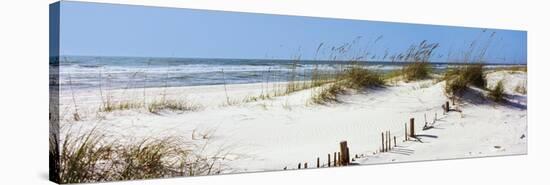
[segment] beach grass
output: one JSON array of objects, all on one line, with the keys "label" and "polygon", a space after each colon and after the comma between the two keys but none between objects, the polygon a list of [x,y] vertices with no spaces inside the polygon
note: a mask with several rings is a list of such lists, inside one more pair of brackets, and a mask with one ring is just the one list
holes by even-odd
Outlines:
[{"label": "beach grass", "polygon": [[452,96],[461,96],[469,86],[474,86],[482,89],[486,89],[487,79],[486,81],[485,70],[483,64],[478,63],[476,64],[469,64],[464,66],[448,69],[443,76],[442,79],[446,81],[445,89],[446,93]]},{"label": "beach grass", "polygon": [[426,79],[430,77],[431,70],[432,66],[427,62],[413,62],[406,65],[402,68],[402,76],[403,74],[405,80],[408,81],[413,81]]},{"label": "beach grass", "polygon": [[[58,156],[57,165],[52,166],[59,168],[54,170],[57,174],[58,183],[85,183],[124,180],[129,180],[184,176],[191,176],[215,174],[227,169],[222,163],[230,153],[225,149],[220,149],[210,155],[203,153],[204,149],[208,147],[208,142],[203,142],[206,144],[198,145],[191,144],[187,140],[177,137],[166,136],[159,139],[149,138],[145,138],[135,142],[125,143],[117,141],[109,141],[107,136],[94,129],[81,135],[66,134],[60,146],[57,142],[52,142],[52,147],[50,147],[50,156]],[[201,137],[196,140],[208,140],[208,137]]]},{"label": "beach grass", "polygon": [[346,69],[340,74],[338,74],[337,81],[320,88],[312,94],[311,101],[316,104],[325,104],[329,102],[337,102],[337,95],[344,93],[348,89],[360,90],[360,89],[372,87],[377,86],[381,86],[385,84],[385,82],[381,74],[377,72],[369,70],[357,64],[355,64],[350,66]]},{"label": "beach grass", "polygon": [[186,100],[165,99],[164,98],[160,100],[155,100],[151,102],[147,105],[147,110],[152,113],[157,113],[163,110],[180,111],[194,111],[199,110],[201,106],[197,104],[194,104]]},{"label": "beach grass", "polygon": [[503,101],[505,96],[504,89],[503,81],[501,79],[493,88],[489,90],[488,97],[494,101],[497,102],[501,102]]}]

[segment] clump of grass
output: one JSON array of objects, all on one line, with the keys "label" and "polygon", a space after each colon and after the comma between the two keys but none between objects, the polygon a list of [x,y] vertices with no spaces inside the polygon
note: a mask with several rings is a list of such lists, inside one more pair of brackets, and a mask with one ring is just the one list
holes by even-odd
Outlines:
[{"label": "clump of grass", "polygon": [[[66,135],[60,149],[56,152],[60,152],[59,157],[59,165],[60,169],[58,170],[60,183],[83,183],[108,180],[112,180],[108,177],[113,176],[110,171],[110,166],[114,164],[107,161],[115,157],[114,144],[103,143],[104,135],[99,135],[93,130],[88,133],[81,136],[75,136],[68,134]],[[57,151],[49,151],[53,153]]]},{"label": "clump of grass", "polygon": [[127,180],[142,179],[168,177],[171,173],[171,169],[172,165],[170,160],[180,155],[187,156],[187,151],[177,146],[177,144],[170,138],[166,138],[161,140],[151,140],[145,139],[135,144],[131,144],[124,147],[119,154],[120,159],[122,159],[120,166],[119,178]]},{"label": "clump of grass", "polygon": [[311,99],[313,103],[318,104],[324,104],[329,102],[333,102],[337,101],[337,96],[342,93],[347,89],[357,89],[355,90],[376,86],[381,86],[385,84],[385,83],[382,77],[379,73],[363,68],[359,65],[352,65],[351,67],[343,71],[343,73],[337,76],[338,81],[332,83],[325,87],[321,87],[318,92],[314,93]]},{"label": "clump of grass", "polygon": [[142,179],[181,176],[207,175],[221,172],[227,169],[223,162],[230,153],[224,148],[219,149],[212,154],[207,155],[203,152],[208,146],[209,137],[202,137],[197,140],[204,140],[204,144],[200,145],[191,144],[177,137],[166,137],[158,139],[154,139],[148,138],[137,141],[139,142],[124,143],[113,141],[108,141],[105,135],[99,134],[95,129],[91,131],[79,136],[67,134],[60,146],[55,140],[50,148],[50,156],[60,156],[51,161],[57,165],[49,165],[58,168],[52,171],[58,174],[51,175],[56,182],[63,184],[68,183],[86,183],[108,181]]},{"label": "clump of grass", "polygon": [[162,99],[162,100],[150,102],[147,107],[147,110],[152,113],[157,113],[161,111],[162,110],[183,111],[195,111],[199,109],[200,107],[199,105],[193,104],[187,101],[181,100],[172,100]]},{"label": "clump of grass", "polygon": [[481,88],[485,88],[486,84],[486,80],[484,72],[483,64],[471,64],[464,66],[450,69],[444,74],[443,78],[446,82],[445,90],[447,94],[454,96],[461,96],[467,89],[470,85],[475,86]]},{"label": "clump of grass", "polygon": [[120,110],[125,110],[142,108],[143,106],[143,104],[142,103],[127,101],[118,101],[114,102],[109,99],[111,98],[107,98],[106,101],[103,101],[99,111],[102,112],[110,112]]},{"label": "clump of grass", "polygon": [[326,87],[321,87],[318,92],[317,92],[313,94],[311,99],[313,103],[318,104],[324,104],[329,102],[333,102],[337,101],[337,95],[343,92],[345,89],[342,83],[334,83],[330,84]]},{"label": "clump of grass", "polygon": [[450,78],[446,80],[445,92],[450,95],[455,96],[460,96],[467,90],[468,86],[468,82],[464,77],[460,76],[456,76],[455,78]]},{"label": "clump of grass", "polygon": [[486,84],[486,80],[484,72],[484,69],[482,64],[472,64],[464,67],[460,70],[461,74],[469,84],[480,88],[485,88]]},{"label": "clump of grass", "polygon": [[430,59],[433,55],[433,51],[439,47],[439,43],[429,43],[425,40],[420,43],[421,44],[411,46],[404,55],[400,55],[404,60],[410,62],[402,68],[402,72],[405,80],[410,81],[420,80],[424,79],[429,78],[431,70]]},{"label": "clump of grass", "polygon": [[431,70],[431,65],[427,62],[412,62],[412,63],[405,65],[402,69],[402,73],[406,81],[412,81],[425,79],[429,78],[429,77]]},{"label": "clump of grass", "polygon": [[489,95],[488,93],[489,98],[496,102],[502,102],[504,99],[505,94],[504,91],[504,86],[502,80],[497,83],[497,84],[494,88],[489,90]]},{"label": "clump of grass", "polygon": [[353,65],[350,69],[345,70],[343,75],[345,84],[346,84],[346,87],[354,89],[358,89],[366,87],[377,86],[383,85],[384,84],[384,80],[383,80],[381,75],[377,73],[361,67],[357,65]]}]

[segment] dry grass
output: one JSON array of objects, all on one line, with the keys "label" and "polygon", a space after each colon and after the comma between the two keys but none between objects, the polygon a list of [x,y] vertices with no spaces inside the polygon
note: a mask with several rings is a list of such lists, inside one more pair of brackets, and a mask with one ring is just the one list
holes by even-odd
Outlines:
[{"label": "dry grass", "polygon": [[346,87],[354,89],[366,88],[367,87],[384,85],[384,81],[382,77],[379,73],[360,67],[362,66],[357,65],[353,65],[352,67],[344,71],[343,77],[343,81],[346,86]]},{"label": "dry grass", "polygon": [[325,104],[329,102],[333,102],[337,101],[337,96],[342,93],[345,89],[342,83],[338,82],[337,83],[333,83],[328,85],[325,87],[320,87],[320,89],[312,95],[311,101],[316,104]]},{"label": "dry grass", "polygon": [[99,111],[102,112],[110,112],[114,111],[121,110],[138,109],[143,107],[143,103],[134,102],[130,101],[113,101],[109,99],[111,98],[108,98],[104,101],[103,101]]},{"label": "dry grass", "polygon": [[337,101],[337,96],[342,93],[347,89],[352,89],[359,90],[365,88],[376,86],[381,86],[385,84],[385,83],[382,77],[379,73],[368,70],[359,65],[353,65],[337,76],[338,81],[329,84],[324,87],[319,88],[318,91],[313,93],[311,99],[313,103],[318,104],[324,104],[329,102],[333,102]]},{"label": "dry grass", "polygon": [[189,103],[191,102],[184,100],[173,100],[161,99],[161,100],[150,102],[147,107],[147,110],[152,113],[158,113],[163,110],[179,111],[183,112],[188,111],[195,111],[201,108],[198,104]]},{"label": "dry grass", "polygon": [[458,97],[462,96],[465,91],[466,91],[468,87],[468,83],[466,79],[464,77],[460,76],[457,76],[453,78],[448,78],[446,81],[445,92],[449,95],[454,96],[458,96]]},{"label": "dry grass", "polygon": [[421,80],[426,79],[430,77],[431,67],[431,65],[427,62],[412,62],[412,63],[405,65],[402,70],[402,73],[406,81],[410,81]]},{"label": "dry grass", "polygon": [[57,176],[54,174],[52,179],[62,184],[69,183],[85,183],[109,181],[143,179],[182,176],[191,176],[215,174],[220,173],[228,168],[223,163],[231,153],[224,149],[220,149],[208,156],[204,151],[208,146],[210,137],[203,137],[196,139],[204,141],[202,145],[196,145],[178,137],[166,137],[159,139],[155,139],[149,138],[130,143],[123,143],[115,141],[108,141],[105,135],[101,134],[95,130],[93,130],[82,135],[74,135],[68,134],[64,137],[61,146],[51,139],[50,156],[54,156],[54,160],[50,160],[50,166],[58,168],[51,171],[57,172]]},{"label": "dry grass", "polygon": [[444,74],[443,78],[446,82],[445,90],[448,95],[455,96],[460,96],[466,91],[469,86],[475,86],[479,88],[485,89],[487,83],[486,78],[484,72],[484,68],[482,64],[471,64],[469,65],[463,66],[456,68],[450,69]]},{"label": "dry grass", "polygon": [[402,68],[402,72],[405,80],[408,81],[422,80],[430,77],[431,68],[430,61],[435,49],[439,47],[439,43],[429,43],[425,40],[417,45],[411,45],[408,50],[404,54],[400,54],[403,60],[409,62],[409,63]]}]

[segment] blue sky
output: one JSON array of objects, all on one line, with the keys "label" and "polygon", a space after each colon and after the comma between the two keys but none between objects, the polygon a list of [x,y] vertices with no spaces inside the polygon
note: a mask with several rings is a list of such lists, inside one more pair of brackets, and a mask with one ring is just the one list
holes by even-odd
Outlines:
[{"label": "blue sky", "polygon": [[[347,43],[354,43],[347,55],[340,56],[340,58],[363,56],[380,58],[387,52],[391,54],[404,52],[409,46],[426,40],[440,45],[433,57],[432,61],[445,62],[449,59],[460,60],[468,50],[474,40],[478,49],[488,45],[488,49],[484,59],[488,62],[509,63],[525,63],[527,59],[527,33],[522,31],[454,27],[392,23],[369,21],[258,14],[199,10],[91,3],[63,1],[61,5],[61,21],[60,55],[110,56],[169,57],[206,58],[290,59],[299,57],[303,59],[330,59],[332,46],[338,47]],[[322,42],[322,47],[316,52]]]}]

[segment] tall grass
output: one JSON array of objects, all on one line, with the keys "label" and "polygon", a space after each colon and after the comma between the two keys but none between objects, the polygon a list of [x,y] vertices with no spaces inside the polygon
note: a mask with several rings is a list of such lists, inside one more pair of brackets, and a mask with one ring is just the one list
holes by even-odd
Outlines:
[{"label": "tall grass", "polygon": [[403,54],[398,55],[401,59],[409,63],[402,67],[402,72],[405,80],[410,81],[420,80],[424,79],[429,78],[431,71],[432,67],[430,63],[430,60],[433,54],[435,49],[439,47],[439,43],[429,43],[425,40],[417,45],[413,45]]},{"label": "tall grass", "polygon": [[455,96],[461,96],[467,90],[469,86],[473,86],[484,89],[487,83],[484,71],[484,68],[482,64],[470,64],[468,65],[450,69],[444,74],[443,78],[446,82],[445,90],[448,95]]},{"label": "tall grass", "polygon": [[312,95],[311,99],[313,103],[318,104],[324,104],[329,102],[333,102],[337,101],[337,96],[342,93],[348,89],[360,90],[366,88],[385,85],[385,82],[381,74],[367,69],[360,65],[356,64],[352,64],[335,78],[337,81],[331,83],[325,86],[320,88],[315,92]]},{"label": "tall grass", "polygon": [[[78,135],[66,134],[61,144],[57,143],[53,139],[50,149],[50,156],[59,156],[54,160],[50,161],[56,169],[51,171],[58,173],[50,176],[58,178],[51,178],[61,184],[70,183],[86,183],[107,181],[126,180],[157,178],[165,177],[206,175],[220,173],[229,168],[223,163],[228,160],[226,156],[231,153],[224,148],[218,149],[211,154],[207,154],[203,151],[208,147],[209,142],[207,141],[202,145],[196,145],[178,137],[165,137],[158,139],[148,138],[129,143],[125,143],[114,141],[108,141],[107,137],[94,129],[82,135]],[[210,138],[204,137],[199,140],[207,140]]]}]

